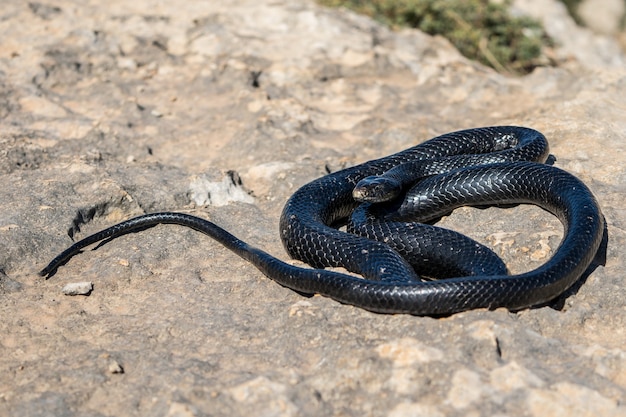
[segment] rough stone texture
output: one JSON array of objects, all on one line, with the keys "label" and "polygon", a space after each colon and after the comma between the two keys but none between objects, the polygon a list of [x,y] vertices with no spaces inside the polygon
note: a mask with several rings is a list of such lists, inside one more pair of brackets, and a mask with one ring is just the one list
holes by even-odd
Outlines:
[{"label": "rough stone texture", "polygon": [[622,23],[625,17],[626,11],[626,3],[622,0],[583,0],[577,8],[577,12],[586,26],[597,32],[607,34],[615,34],[625,29]]},{"label": "rough stone texture", "polygon": [[[626,416],[626,314],[624,285],[626,212],[622,206],[625,189],[626,69],[604,61],[590,67],[573,58],[565,67],[539,69],[525,78],[506,78],[461,57],[445,40],[407,30],[395,34],[365,18],[341,11],[328,11],[304,1],[240,0],[229,2],[135,0],[26,2],[5,0],[0,11],[0,234],[0,415],[41,416],[325,416]],[[523,124],[545,132],[558,165],[582,178],[597,195],[607,219],[609,234],[606,266],[595,269],[580,286],[550,306],[513,313],[504,310],[467,312],[442,319],[374,314],[320,297],[307,298],[276,284],[204,236],[183,228],[163,226],[123,237],[74,258],[48,281],[35,273],[76,238],[145,211],[179,210],[207,217],[251,243],[285,259],[276,228],[281,207],[295,188],[329,171],[397,151],[436,135],[458,129],[497,124]],[[559,222],[533,206],[502,209],[460,209],[442,222],[491,245],[518,272],[545,262],[563,234]],[[90,297],[66,297],[60,293],[65,283],[93,281]],[[208,193],[226,193],[225,206],[196,206],[211,201]],[[239,203],[236,188],[246,190],[254,199]],[[593,54],[586,42],[578,48]]]},{"label": "rough stone texture", "polygon": [[[601,69],[607,67],[615,67],[622,68],[626,66],[626,60],[620,46],[620,36],[613,37],[605,36],[595,33],[591,28],[597,31],[592,22],[601,21],[604,25],[604,33],[608,32],[616,35],[615,27],[621,21],[622,15],[613,10],[613,5],[604,0],[593,0],[581,3],[582,15],[590,25],[590,29],[578,27],[562,2],[539,0],[513,0],[513,11],[525,14],[541,21],[547,33],[558,46],[553,58],[564,63],[570,60],[574,60],[574,66],[583,66],[593,69]],[[607,15],[612,15],[612,19],[606,20]],[[622,46],[626,46],[626,43],[622,42]]]}]

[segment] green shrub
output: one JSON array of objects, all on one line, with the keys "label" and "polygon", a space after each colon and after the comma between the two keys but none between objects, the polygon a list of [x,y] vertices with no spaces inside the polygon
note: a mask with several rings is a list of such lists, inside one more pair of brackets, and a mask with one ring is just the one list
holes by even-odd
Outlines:
[{"label": "green shrub", "polygon": [[323,5],[334,7],[345,7],[369,16],[393,27],[414,27],[432,35],[441,35],[447,38],[468,58],[477,60],[501,72],[519,74],[529,72],[542,62],[541,55],[542,47],[551,43],[541,25],[535,20],[525,17],[512,17],[508,11],[509,0],[498,2],[485,0],[317,0]]}]

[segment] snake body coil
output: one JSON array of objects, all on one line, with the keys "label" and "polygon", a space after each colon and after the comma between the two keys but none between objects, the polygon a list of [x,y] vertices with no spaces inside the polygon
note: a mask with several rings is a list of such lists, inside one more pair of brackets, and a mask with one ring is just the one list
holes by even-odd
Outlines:
[{"label": "snake body coil", "polygon": [[[519,309],[548,302],[570,287],[590,265],[600,245],[604,228],[604,220],[596,201],[586,186],[573,176],[559,169],[543,164],[548,155],[548,146],[543,134],[527,128],[504,126],[464,130],[443,135],[398,153],[336,172],[306,184],[294,193],[285,205],[280,222],[281,239],[289,255],[310,264],[314,269],[293,266],[245,243],[211,222],[181,213],[153,213],[125,221],[79,241],[55,258],[40,274],[47,277],[83,248],[96,242],[162,223],[184,225],[205,233],[250,262],[266,275],[282,285],[302,293],[318,293],[342,302],[378,312],[429,315],[449,314],[469,309],[505,307]],[[551,259],[535,270],[519,275],[508,275],[504,266],[488,249],[456,233],[431,226],[408,223],[435,219],[462,205],[515,204],[520,203],[535,204],[556,215],[564,225],[564,237]],[[391,204],[395,209],[378,210],[377,205],[359,207],[353,196],[357,184],[372,176],[388,176],[405,188],[416,183],[402,203]],[[363,276],[361,278],[322,269],[329,266],[340,266]],[[362,236],[337,230],[337,225],[346,224],[351,214],[353,218],[348,228]],[[414,270],[428,263],[427,279],[420,278]],[[375,213],[384,211],[384,219],[376,218]],[[403,252],[409,252],[413,259],[405,260]],[[406,235],[409,228],[418,234]]]}]

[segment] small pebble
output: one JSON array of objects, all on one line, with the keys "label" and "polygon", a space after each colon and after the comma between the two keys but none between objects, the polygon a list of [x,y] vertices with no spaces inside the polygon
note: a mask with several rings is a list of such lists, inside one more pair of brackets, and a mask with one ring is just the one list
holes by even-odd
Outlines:
[{"label": "small pebble", "polygon": [[123,374],[124,370],[121,364],[114,360],[113,360],[108,364],[108,369],[109,373],[114,374]]},{"label": "small pebble", "polygon": [[89,295],[93,288],[93,282],[77,282],[75,283],[68,283],[62,288],[62,292],[66,295]]}]

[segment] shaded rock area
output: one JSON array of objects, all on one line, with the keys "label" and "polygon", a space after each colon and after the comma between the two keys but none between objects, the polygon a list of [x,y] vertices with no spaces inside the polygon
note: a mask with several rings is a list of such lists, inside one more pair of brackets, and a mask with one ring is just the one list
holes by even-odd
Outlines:
[{"label": "shaded rock area", "polygon": [[[507,78],[462,57],[446,40],[410,30],[394,33],[364,17],[299,1],[166,2],[150,0],[98,2],[61,0],[34,2],[5,0],[0,11],[0,176],[0,415],[31,416],[547,416],[626,416],[625,209],[626,71],[622,52],[612,51],[614,60],[587,65],[574,54],[559,68],[539,68],[524,78]],[[505,310],[473,311],[442,318],[374,314],[318,296],[308,298],[277,285],[244,261],[195,231],[173,226],[160,226],[121,238],[75,257],[48,281],[37,276],[37,271],[75,239],[134,215],[162,210],[183,211],[210,219],[250,243],[286,260],[278,234],[279,212],[296,187],[342,167],[390,154],[442,133],[465,128],[502,124],[525,125],[542,131],[549,139],[556,165],[578,176],[595,192],[607,219],[609,235],[606,261],[566,295],[549,306],[512,313]],[[536,207],[519,206],[514,208],[460,209],[440,222],[493,247],[514,272],[529,270],[548,260],[563,233],[560,222]],[[67,296],[61,291],[67,283],[94,283],[88,296]],[[596,53],[592,44],[583,44],[578,52]],[[574,40],[580,29],[568,26]]]}]

